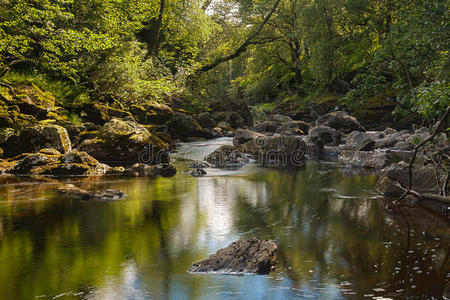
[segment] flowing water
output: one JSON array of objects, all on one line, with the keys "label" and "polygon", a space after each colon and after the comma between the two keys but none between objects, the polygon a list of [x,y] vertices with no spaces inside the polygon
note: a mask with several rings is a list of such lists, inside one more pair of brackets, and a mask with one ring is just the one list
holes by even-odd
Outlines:
[{"label": "flowing water", "polygon": [[[57,185],[53,180],[31,181],[12,179],[4,180],[0,188],[0,299],[254,299],[370,299],[441,298],[449,278],[449,225],[435,221],[424,224],[411,222],[424,216],[419,212],[407,224],[403,218],[386,215],[380,198],[375,190],[377,176],[336,167],[333,163],[309,162],[303,170],[293,171],[260,168],[251,164],[237,171],[210,170],[206,177],[192,178],[181,171],[188,165],[182,157],[201,158],[222,144],[231,143],[229,138],[214,141],[185,144],[176,155],[179,172],[174,178],[95,178],[71,180],[81,187],[91,190],[117,187],[129,196],[123,200],[107,202],[95,201],[86,202],[60,198],[55,192]],[[279,246],[277,270],[269,275],[197,275],[186,273],[192,262],[206,258],[217,250],[242,237],[254,237],[276,240]]]}]

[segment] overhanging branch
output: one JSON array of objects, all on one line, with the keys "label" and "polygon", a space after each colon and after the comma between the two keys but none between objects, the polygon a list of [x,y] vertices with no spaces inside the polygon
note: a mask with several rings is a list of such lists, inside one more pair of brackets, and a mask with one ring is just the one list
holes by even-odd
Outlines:
[{"label": "overhanging branch", "polygon": [[276,0],[276,1],[273,6],[269,13],[264,18],[262,23],[261,23],[256,31],[247,37],[243,44],[236,49],[235,52],[227,56],[223,57],[217,59],[211,63],[200,68],[198,72],[205,72],[210,70],[225,62],[233,59],[238,57],[243,53],[245,52],[248,46],[252,44],[252,40],[261,32],[264,26],[269,20],[275,11],[280,1],[281,0]]}]

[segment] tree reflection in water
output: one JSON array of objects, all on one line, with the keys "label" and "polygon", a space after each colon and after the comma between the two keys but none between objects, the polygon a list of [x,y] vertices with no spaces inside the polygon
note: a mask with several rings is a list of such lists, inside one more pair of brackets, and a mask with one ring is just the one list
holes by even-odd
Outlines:
[{"label": "tree reflection in water", "polygon": [[[119,202],[86,202],[60,198],[56,195],[54,182],[48,181],[44,184],[12,182],[0,186],[0,299],[31,299],[37,296],[48,297],[63,295],[69,298],[105,299],[118,298],[131,299],[164,298],[205,298],[230,296],[280,298],[292,297],[359,298],[368,295],[391,297],[420,296],[441,296],[447,282],[449,229],[447,222],[433,220],[433,225],[410,222],[409,240],[404,220],[396,215],[386,215],[375,190],[376,175],[350,174],[333,166],[310,163],[305,169],[291,172],[249,166],[244,171],[194,178],[181,173],[172,179],[118,178],[78,179],[78,184],[85,189],[119,188],[130,196]],[[279,247],[277,271],[269,276],[219,276],[192,275],[185,272],[192,262],[203,258],[244,235],[277,240]],[[415,221],[417,212],[407,212]]]}]

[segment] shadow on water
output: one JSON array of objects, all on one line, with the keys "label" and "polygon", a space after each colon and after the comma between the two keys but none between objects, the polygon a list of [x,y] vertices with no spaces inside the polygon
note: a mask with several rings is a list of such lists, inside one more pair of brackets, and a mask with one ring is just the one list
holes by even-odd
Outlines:
[{"label": "shadow on water", "polygon": [[[68,299],[118,299],[187,298],[200,299],[223,298],[253,298],[282,299],[289,298],[356,299],[378,297],[402,299],[406,297],[428,298],[441,296],[449,279],[449,224],[444,221],[409,222],[409,231],[403,218],[396,213],[386,214],[381,200],[374,189],[377,178],[375,174],[366,174],[338,168],[331,164],[311,162],[302,170],[290,171],[263,169],[250,165],[237,172],[213,170],[203,178],[192,178],[180,172],[173,178],[118,178],[74,179],[79,186],[88,189],[118,188],[129,195],[126,199],[114,202],[89,202],[60,198],[55,192],[54,181],[30,182],[9,180],[7,184],[0,185],[0,299],[51,299],[57,297]],[[268,276],[251,276],[193,275],[186,272],[192,262],[202,259],[239,238],[251,236],[276,240],[279,246],[277,271]],[[426,219],[422,211],[406,212],[408,220]],[[193,145],[212,151],[220,142],[213,145]],[[187,163],[177,162],[179,169],[187,168]],[[181,151],[195,151],[187,145]]]}]

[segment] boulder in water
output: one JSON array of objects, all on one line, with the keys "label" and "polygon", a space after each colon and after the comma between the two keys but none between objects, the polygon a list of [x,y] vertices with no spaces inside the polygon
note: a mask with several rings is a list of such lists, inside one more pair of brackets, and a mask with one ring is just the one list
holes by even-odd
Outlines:
[{"label": "boulder in water", "polygon": [[98,200],[117,200],[126,196],[127,195],[118,190],[112,189],[105,190],[93,192],[90,192],[83,189],[77,187],[72,184],[66,184],[58,188],[58,194],[64,195],[85,200],[97,199]]},{"label": "boulder in water", "polygon": [[271,240],[261,240],[254,238],[249,239],[242,239],[232,243],[225,248],[219,250],[207,259],[193,264],[188,271],[192,273],[227,273],[231,274],[238,273],[263,274],[269,274],[276,264],[276,256],[277,246],[275,242]]}]

